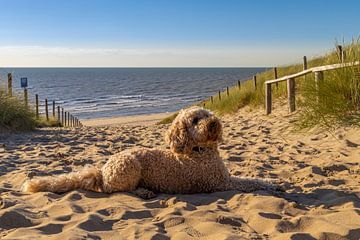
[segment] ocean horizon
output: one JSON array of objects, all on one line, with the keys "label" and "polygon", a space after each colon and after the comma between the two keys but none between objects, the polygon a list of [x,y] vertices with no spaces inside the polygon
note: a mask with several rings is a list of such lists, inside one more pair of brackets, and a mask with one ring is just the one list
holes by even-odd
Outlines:
[{"label": "ocean horizon", "polygon": [[21,95],[20,78],[27,77],[28,81],[29,102],[34,105],[36,93],[40,97],[40,112],[44,112],[44,99],[47,98],[49,102],[56,101],[56,105],[60,105],[80,119],[86,119],[136,115],[149,114],[175,111],[205,99],[230,86],[236,85],[238,80],[243,81],[250,78],[257,73],[265,70],[266,68],[253,67],[241,68],[210,68],[206,67],[198,68],[193,67],[179,68],[129,68],[125,68],[0,68],[0,85],[7,85],[7,73],[13,73],[13,90]]}]

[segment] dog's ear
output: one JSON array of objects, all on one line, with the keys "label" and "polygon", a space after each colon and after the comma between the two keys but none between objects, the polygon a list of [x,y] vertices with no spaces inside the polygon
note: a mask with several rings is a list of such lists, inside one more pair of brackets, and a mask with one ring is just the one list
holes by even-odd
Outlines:
[{"label": "dog's ear", "polygon": [[182,110],[175,119],[166,134],[165,139],[166,143],[169,144],[170,148],[173,152],[178,153],[185,154],[190,152],[192,148],[192,142],[189,136],[186,124],[183,120],[184,116],[184,111]]}]

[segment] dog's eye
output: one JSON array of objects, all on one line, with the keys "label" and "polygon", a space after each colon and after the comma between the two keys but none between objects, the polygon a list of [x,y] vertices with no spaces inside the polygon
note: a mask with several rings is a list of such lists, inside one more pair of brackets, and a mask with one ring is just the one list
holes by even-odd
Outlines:
[{"label": "dog's eye", "polygon": [[193,119],[192,124],[195,125],[199,122],[199,117],[198,119],[197,117]]}]

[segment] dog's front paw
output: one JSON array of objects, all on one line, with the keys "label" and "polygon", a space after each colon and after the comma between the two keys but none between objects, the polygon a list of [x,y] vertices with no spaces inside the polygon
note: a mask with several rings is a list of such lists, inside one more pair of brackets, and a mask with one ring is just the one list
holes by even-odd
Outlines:
[{"label": "dog's front paw", "polygon": [[153,192],[147,189],[143,188],[138,188],[132,192],[135,195],[143,199],[150,199],[156,197],[156,194]]}]

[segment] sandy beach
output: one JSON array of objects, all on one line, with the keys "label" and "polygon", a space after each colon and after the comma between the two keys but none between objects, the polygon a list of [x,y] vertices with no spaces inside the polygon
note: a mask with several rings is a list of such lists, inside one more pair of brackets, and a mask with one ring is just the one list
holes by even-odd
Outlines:
[{"label": "sandy beach", "polygon": [[[77,171],[88,164],[101,166],[110,155],[134,147],[164,147],[163,135],[169,125],[154,125],[141,117],[135,121],[131,119],[124,120],[104,119],[100,121],[83,121],[88,127],[72,129],[43,129],[23,134],[0,134],[0,239],[7,239],[218,239],[360,239],[360,130],[352,128],[338,128],[335,132],[308,131],[304,133],[293,132],[292,124],[293,116],[286,114],[286,107],[273,112],[271,116],[265,116],[262,109],[253,111],[242,109],[236,115],[223,117],[224,133],[224,140],[219,149],[224,160],[233,175],[248,177],[273,179],[283,184],[285,192],[274,195],[265,191],[258,191],[251,193],[232,191],[207,194],[181,195],[160,194],[149,200],[144,200],[128,193],[103,194],[79,190],[63,194],[47,193],[25,194],[20,191],[21,185],[26,178]],[[136,121],[142,124],[131,124]]]},{"label": "sandy beach", "polygon": [[123,125],[144,126],[153,125],[159,122],[163,119],[173,114],[174,114],[174,112],[168,113],[170,112],[166,112],[164,113],[160,113],[144,115],[121,116],[120,117],[98,118],[82,120],[82,123],[86,126],[106,126]]}]

